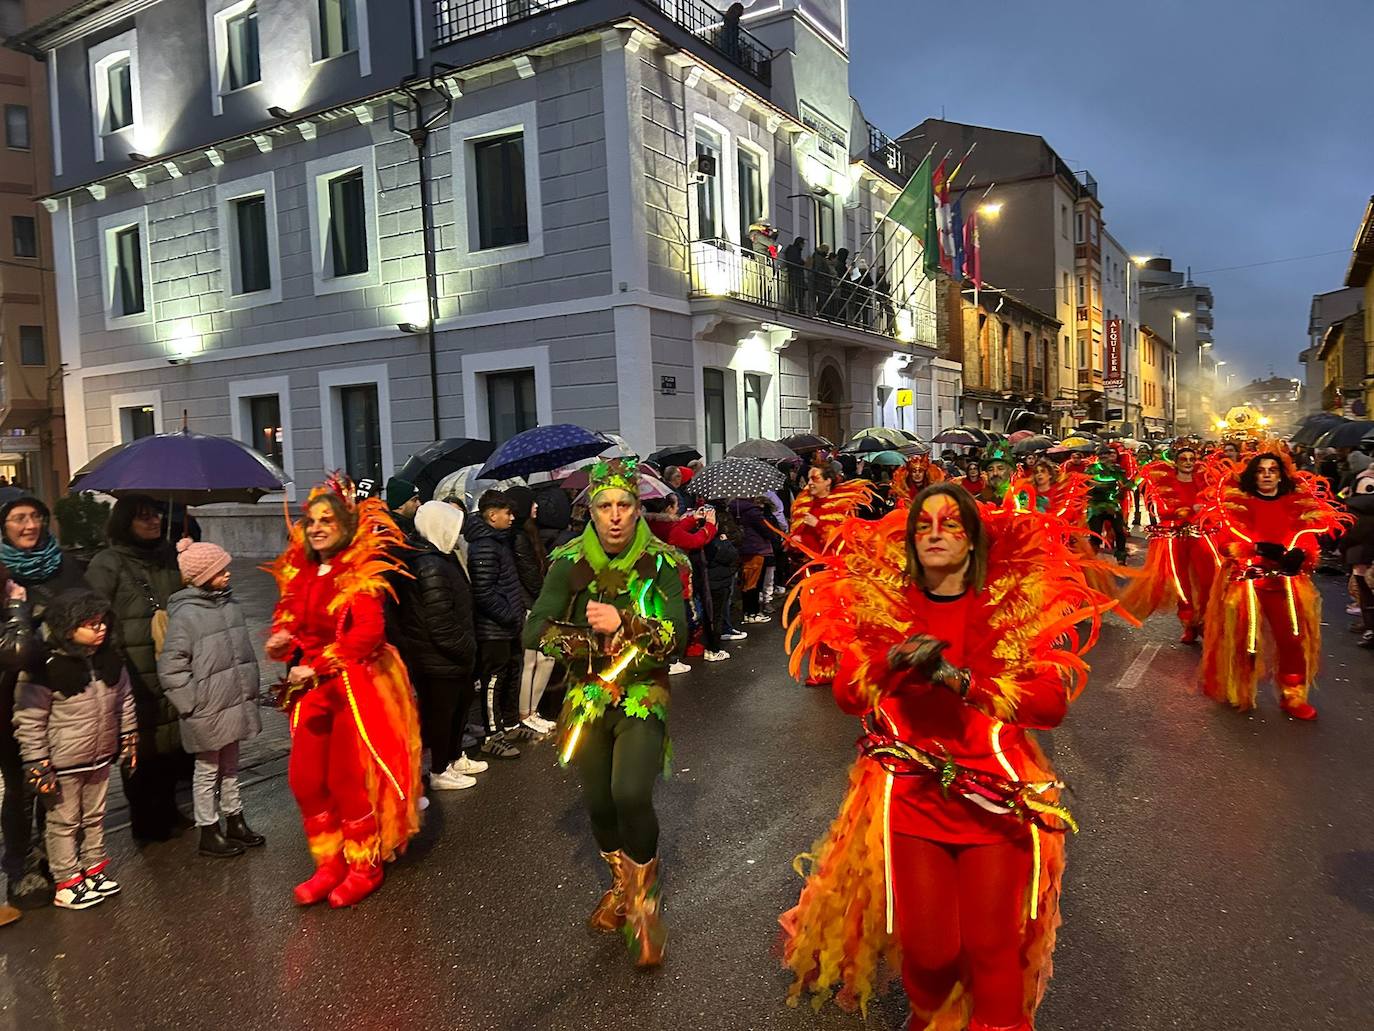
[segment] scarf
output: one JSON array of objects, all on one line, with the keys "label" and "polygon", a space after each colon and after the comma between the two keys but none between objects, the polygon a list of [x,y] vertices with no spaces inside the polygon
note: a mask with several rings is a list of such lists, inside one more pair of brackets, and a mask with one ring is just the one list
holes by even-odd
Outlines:
[{"label": "scarf", "polygon": [[637,521],[635,533],[628,545],[621,553],[613,557],[607,556],[601,544],[593,522],[589,521],[583,531],[580,542],[582,555],[595,573],[603,595],[618,593],[604,589],[611,583],[621,579],[617,577],[603,578],[602,574],[608,569],[626,575],[642,555],[649,543],[656,538],[645,520],[641,518]]},{"label": "scarf", "polygon": [[29,587],[49,581],[58,571],[62,562],[62,551],[56,539],[50,534],[46,534],[37,546],[28,550],[18,548],[6,541],[0,541],[0,561],[8,568],[13,579],[22,586]]}]

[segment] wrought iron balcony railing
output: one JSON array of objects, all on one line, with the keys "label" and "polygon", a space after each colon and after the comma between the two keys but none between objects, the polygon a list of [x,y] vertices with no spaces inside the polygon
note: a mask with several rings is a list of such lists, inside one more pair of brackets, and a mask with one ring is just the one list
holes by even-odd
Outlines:
[{"label": "wrought iron balcony railing", "polygon": [[691,293],[693,297],[726,297],[755,304],[775,312],[798,315],[908,343],[918,342],[935,346],[935,311],[901,300],[883,280],[874,280],[872,272],[843,278],[813,271],[725,239],[694,240],[690,245]]},{"label": "wrought iron balcony railing", "polygon": [[909,173],[906,154],[895,142],[876,126],[870,123],[868,125],[870,157],[875,163],[891,172],[895,177],[905,179]]},{"label": "wrought iron balcony railing", "polygon": [[[646,6],[656,9],[678,26],[695,36],[726,59],[764,84],[771,85],[771,50],[739,24],[704,0],[641,0]],[[512,24],[535,18],[554,10],[575,4],[581,0],[432,0],[434,15],[434,44],[436,48]]]}]

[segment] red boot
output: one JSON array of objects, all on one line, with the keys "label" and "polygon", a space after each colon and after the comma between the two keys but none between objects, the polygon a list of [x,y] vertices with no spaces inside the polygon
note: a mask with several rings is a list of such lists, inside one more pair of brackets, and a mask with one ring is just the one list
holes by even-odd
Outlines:
[{"label": "red boot", "polygon": [[377,822],[374,813],[362,819],[343,824],[344,856],[348,864],[347,875],[328,895],[329,905],[334,908],[351,907],[364,899],[381,885],[383,878]]},{"label": "red boot", "polygon": [[347,872],[343,857],[343,840],[337,821],[332,813],[326,812],[304,819],[304,828],[308,844],[317,866],[315,873],[308,879],[295,887],[294,896],[297,903],[304,906],[313,905],[325,899],[327,895],[343,881]]},{"label": "red boot", "polygon": [[1190,624],[1184,626],[1180,639],[1181,643],[1188,644],[1196,643],[1198,639],[1198,628]]},{"label": "red boot", "polygon": [[1308,688],[1304,677],[1289,674],[1279,677],[1280,704],[1283,711],[1292,718],[1305,721],[1316,720],[1317,710],[1307,700]]}]

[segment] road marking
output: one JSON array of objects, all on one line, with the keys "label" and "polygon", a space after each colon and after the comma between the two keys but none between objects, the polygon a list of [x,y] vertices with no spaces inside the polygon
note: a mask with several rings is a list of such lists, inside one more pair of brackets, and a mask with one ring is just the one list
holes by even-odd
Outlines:
[{"label": "road marking", "polygon": [[1126,671],[1117,682],[1116,689],[1125,692],[1134,691],[1139,685],[1148,671],[1150,666],[1162,647],[1160,643],[1150,643],[1143,648]]}]

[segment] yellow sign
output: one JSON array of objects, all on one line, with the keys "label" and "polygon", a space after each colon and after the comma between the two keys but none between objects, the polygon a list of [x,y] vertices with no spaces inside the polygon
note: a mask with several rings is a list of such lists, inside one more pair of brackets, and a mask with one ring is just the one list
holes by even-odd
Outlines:
[{"label": "yellow sign", "polygon": [[896,392],[896,400],[895,405],[899,408],[913,406],[913,390],[909,389],[898,389]]}]

